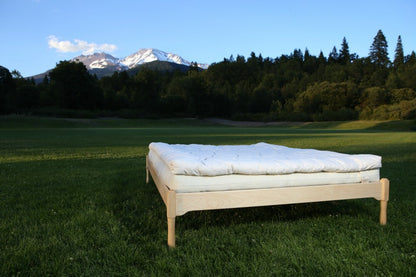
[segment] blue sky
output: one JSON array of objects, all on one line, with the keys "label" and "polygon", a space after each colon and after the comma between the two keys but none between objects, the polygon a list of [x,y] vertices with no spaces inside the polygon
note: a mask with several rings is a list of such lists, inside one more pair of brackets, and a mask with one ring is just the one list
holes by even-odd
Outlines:
[{"label": "blue sky", "polygon": [[369,50],[377,31],[381,29],[387,38],[390,59],[393,59],[398,36],[401,34],[405,56],[416,50],[416,0],[398,0],[304,1],[299,0],[275,1],[256,0],[256,1],[235,0],[183,1],[154,0],[148,1],[62,0],[0,0],[0,28],[1,32],[0,55],[0,64],[11,70],[17,69],[24,77],[44,72],[54,67],[59,61],[70,59],[83,53],[87,54],[96,51],[105,51],[116,57],[122,58],[135,52],[142,48],[153,48],[177,54],[190,61],[209,63],[218,62],[233,55],[249,56],[251,52],[273,58],[292,53],[295,48],[304,51],[306,47],[312,55],[319,55],[321,49],[326,57],[335,45],[339,50],[343,37],[346,37],[351,53],[356,53],[361,57],[368,56]]}]

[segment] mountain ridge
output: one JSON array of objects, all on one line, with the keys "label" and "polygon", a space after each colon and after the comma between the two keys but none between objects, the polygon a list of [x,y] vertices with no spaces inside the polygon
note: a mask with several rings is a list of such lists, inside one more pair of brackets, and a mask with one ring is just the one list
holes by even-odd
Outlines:
[{"label": "mountain ridge", "polygon": [[[104,52],[99,52],[89,55],[80,55],[70,59],[70,61],[77,62],[82,62],[90,73],[97,75],[98,78],[111,75],[115,72],[127,71],[132,72],[137,72],[142,65],[149,64],[148,68],[152,68],[156,70],[161,68],[175,70],[180,70],[182,71],[193,64],[178,55],[172,53],[168,53],[154,48],[143,48],[130,55],[123,58],[118,58]],[[34,78],[36,82],[40,82],[52,69],[43,73],[32,76],[28,78]],[[202,69],[207,69],[209,65],[207,64],[197,63],[198,67]],[[160,66],[160,63],[149,65],[155,62],[169,63],[170,65]]]},{"label": "mountain ridge", "polygon": [[[118,58],[104,52],[95,53],[90,55],[81,55],[73,58],[71,61],[78,61],[83,63],[89,69],[102,69],[112,67],[117,70],[121,71],[132,68],[136,66],[154,61],[165,61],[183,65],[190,66],[191,62],[188,61],[178,55],[172,53],[168,53],[154,48],[142,48],[136,52],[123,58]],[[198,67],[205,69],[209,66],[207,64],[203,64],[197,63]]]}]

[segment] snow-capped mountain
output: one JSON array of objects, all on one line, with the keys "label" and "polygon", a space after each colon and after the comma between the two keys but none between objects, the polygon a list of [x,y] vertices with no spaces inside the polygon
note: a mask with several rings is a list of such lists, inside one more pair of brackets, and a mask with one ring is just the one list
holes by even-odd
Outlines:
[{"label": "snow-capped mountain", "polygon": [[[121,59],[103,52],[90,55],[80,55],[70,60],[73,61],[82,62],[86,67],[90,73],[95,75],[99,78],[106,76],[111,76],[115,71],[119,72],[127,70],[133,70],[137,66],[156,61],[169,62],[174,63],[179,65],[180,70],[187,70],[186,66],[191,66],[190,62],[175,54],[165,52],[152,48],[147,49],[142,49],[133,54]],[[43,73],[32,76],[36,82],[40,83],[52,69]],[[198,67],[202,69],[206,69],[210,66],[207,64],[202,64],[198,63]],[[179,67],[170,67],[177,70]]]},{"label": "snow-capped mountain", "polygon": [[84,63],[88,70],[95,69],[102,69],[112,67],[116,70],[125,70],[129,68],[127,67],[121,63],[120,64],[120,59],[116,58],[109,54],[105,53],[95,53],[91,55],[84,55],[78,56],[70,60],[72,61],[76,61]]},{"label": "snow-capped mountain", "polygon": [[190,63],[179,56],[175,54],[168,53],[155,49],[149,48],[151,49],[142,49],[135,53],[122,59],[121,62],[124,65],[130,68],[134,67],[137,65],[154,61],[158,60],[161,61],[173,62],[174,63],[181,64],[189,66]]},{"label": "snow-capped mountain", "polygon": [[[190,62],[175,54],[169,53],[151,48],[146,49],[142,49],[135,53],[124,58],[120,59],[106,53],[97,53],[90,55],[82,55],[74,58],[70,61],[78,61],[84,63],[88,70],[97,69],[105,69],[110,68],[116,71],[120,71],[135,67],[142,64],[147,63],[154,61],[165,61],[183,65],[190,66],[191,64]],[[208,68],[208,64],[198,64],[198,66],[204,69]]]}]

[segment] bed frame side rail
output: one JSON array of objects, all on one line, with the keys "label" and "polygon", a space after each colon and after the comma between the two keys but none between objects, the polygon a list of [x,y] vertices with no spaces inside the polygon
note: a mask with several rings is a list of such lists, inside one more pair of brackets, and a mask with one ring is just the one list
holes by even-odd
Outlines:
[{"label": "bed frame side rail", "polygon": [[182,215],[189,211],[252,207],[291,204],[329,201],[355,199],[368,198],[374,198],[383,202],[386,204],[388,200],[388,188],[383,190],[383,187],[388,187],[388,179],[383,179],[379,182],[366,183],[344,184],[325,185],[315,186],[290,187],[250,190],[222,191],[194,193],[176,193],[176,215]]}]

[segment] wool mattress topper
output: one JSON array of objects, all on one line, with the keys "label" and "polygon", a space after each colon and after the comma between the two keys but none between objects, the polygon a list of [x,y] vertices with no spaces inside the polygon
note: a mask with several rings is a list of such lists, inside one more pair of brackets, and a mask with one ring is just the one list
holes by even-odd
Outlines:
[{"label": "wool mattress topper", "polygon": [[149,146],[149,150],[158,156],[161,160],[165,162],[172,174],[178,175],[201,176],[216,176],[236,174],[255,175],[275,175],[297,173],[338,172],[355,172],[381,168],[381,157],[376,155],[368,154],[345,154],[331,151],[327,151],[312,149],[305,149],[293,148],[261,142],[256,144],[248,145],[213,145],[191,144],[170,144],[159,142],[152,142]]}]

